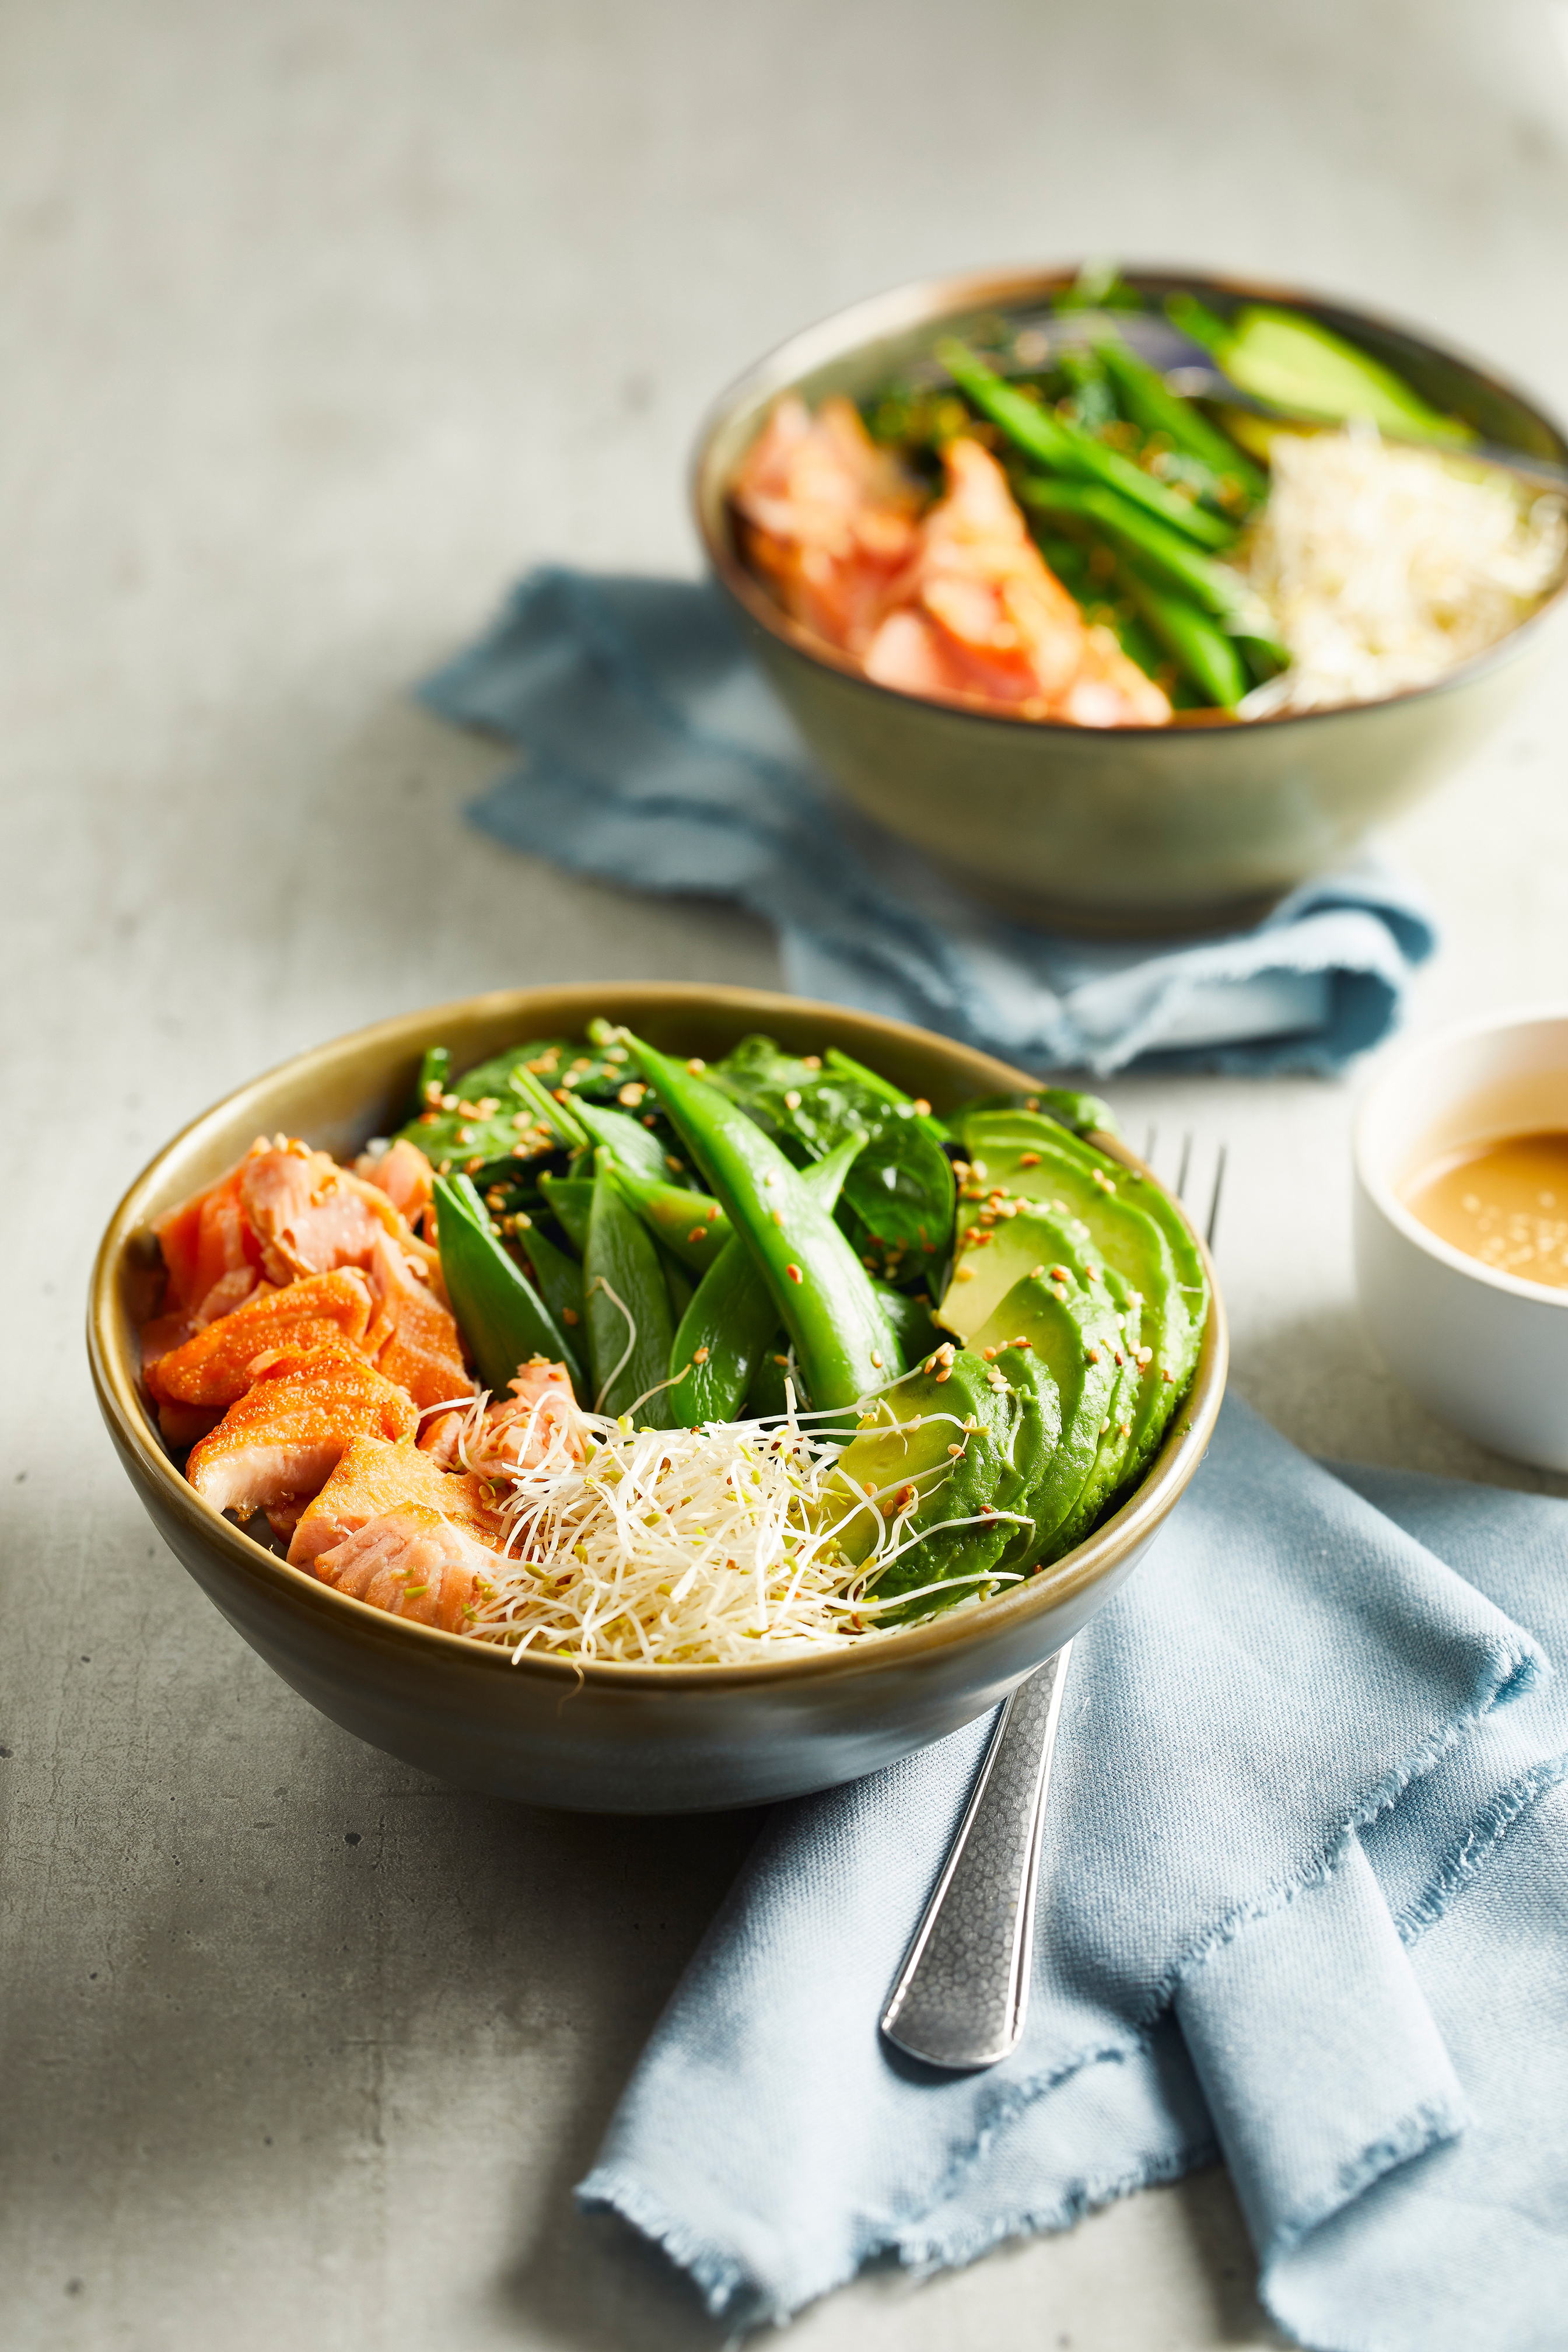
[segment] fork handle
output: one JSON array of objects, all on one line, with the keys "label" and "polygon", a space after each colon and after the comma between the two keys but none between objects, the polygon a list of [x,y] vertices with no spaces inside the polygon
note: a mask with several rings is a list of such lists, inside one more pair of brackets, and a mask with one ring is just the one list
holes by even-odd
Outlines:
[{"label": "fork handle", "polygon": [[1022,2032],[1028,1997],[1037,1866],[1050,1768],[1071,1643],[1020,1685],[1005,1702],[964,1816],[882,2015],[881,2030],[901,2051],[930,2064],[956,2072],[990,2066],[1011,2053]]}]

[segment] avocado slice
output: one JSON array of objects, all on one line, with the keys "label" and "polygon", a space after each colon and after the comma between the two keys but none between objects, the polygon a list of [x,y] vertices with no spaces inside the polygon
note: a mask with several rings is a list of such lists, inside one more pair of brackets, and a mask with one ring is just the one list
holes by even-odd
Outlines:
[{"label": "avocado slice", "polygon": [[[914,1490],[902,1536],[918,1538],[874,1579],[869,1591],[878,1598],[921,1590],[921,1613],[942,1603],[923,1588],[955,1579],[973,1580],[994,1566],[1017,1531],[1017,1519],[999,1515],[1024,1488],[1030,1425],[1007,1379],[993,1380],[984,1359],[968,1350],[944,1349],[867,1406],[855,1435],[841,1454],[829,1486],[830,1507],[840,1518],[839,1546],[855,1561],[868,1558],[875,1531],[872,1512],[886,1497]],[[975,1587],[969,1580],[953,1588],[952,1600],[967,1597]],[[849,1515],[852,1498],[866,1497],[866,1507]],[[1044,1412],[1033,1424],[1038,1444]]]},{"label": "avocado slice", "polygon": [[[1140,1209],[1159,1227],[1170,1247],[1179,1284],[1186,1297],[1193,1319],[1201,1328],[1208,1306],[1208,1281],[1197,1244],[1174,1202],[1160,1185],[1098,1150],[1093,1144],[1045,1117],[1021,1110],[979,1113],[965,1122],[963,1143],[973,1166],[977,1160],[984,1169],[986,1188],[1001,1181],[992,1157],[1001,1164],[1031,1152],[1051,1152],[1080,1168],[1090,1182],[1095,1170],[1115,1187],[1112,1196]],[[1042,1184],[1031,1197],[1045,1197]]]},{"label": "avocado slice", "polygon": [[[1121,1315],[1137,1314],[1136,1334],[1123,1325],[1126,1348],[1142,1358],[1137,1399],[1119,1401],[1117,1419],[1131,1410],[1131,1429],[1117,1484],[1135,1476],[1152,1457],[1195,1365],[1209,1296],[1202,1262],[1186,1227],[1159,1188],[1048,1122],[1020,1112],[977,1116],[966,1129],[966,1142],[984,1175],[964,1186],[960,1214],[978,1222],[989,1216],[990,1252],[1004,1250],[1017,1267],[1017,1247],[1034,1248],[1047,1237],[1037,1220],[1040,1203],[1080,1242],[1085,1235]],[[971,1251],[983,1245],[973,1223],[964,1229]],[[1181,1234],[1181,1258],[1171,1243],[1173,1227]],[[979,1263],[961,1253],[959,1265]],[[1016,1230],[1018,1245],[1003,1241]]]},{"label": "avocado slice", "polygon": [[1121,1332],[1103,1285],[1089,1289],[1076,1281],[1061,1282],[1029,1272],[1012,1286],[986,1322],[972,1337],[973,1350],[1001,1362],[1006,1350],[1031,1350],[1058,1391],[1060,1432],[1023,1505],[1034,1521],[1032,1534],[1018,1547],[1010,1546],[1005,1566],[1025,1569],[1058,1556],[1068,1547],[1064,1534],[1103,1490],[1098,1478],[1103,1439],[1112,1433],[1111,1409],[1122,1369],[1114,1361]]}]

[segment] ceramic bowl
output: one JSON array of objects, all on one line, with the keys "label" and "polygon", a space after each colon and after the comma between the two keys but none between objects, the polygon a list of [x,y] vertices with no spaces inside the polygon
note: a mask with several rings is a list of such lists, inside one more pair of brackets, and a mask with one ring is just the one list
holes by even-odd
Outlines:
[{"label": "ceramic bowl", "polygon": [[1360,1108],[1354,1137],[1354,1247],[1358,1289],[1369,1328],[1394,1371],[1435,1414],[1463,1433],[1514,1459],[1568,1472],[1568,1293],[1529,1282],[1485,1265],[1437,1237],[1406,1208],[1400,1193],[1410,1179],[1449,1152],[1521,1133],[1568,1129],[1568,1005],[1500,1013],[1460,1024],[1406,1049],[1384,1068]]},{"label": "ceramic bowl", "polygon": [[153,1220],[236,1160],[258,1132],[289,1131],[344,1154],[399,1122],[426,1044],[447,1043],[459,1070],[510,1044],[539,1035],[578,1034],[595,1013],[627,1024],[668,1049],[717,1059],[746,1033],[763,1029],[803,1053],[835,1044],[942,1108],[1030,1081],[992,1059],[905,1025],[758,991],[616,983],[501,992],[402,1016],[300,1055],[221,1101],[166,1146],[132,1186],[108,1226],[92,1278],[89,1340],[96,1390],[113,1443],[155,1526],[208,1597],[240,1633],[301,1696],[364,1740],[441,1778],[514,1799],[575,1810],[658,1812],[751,1805],[831,1785],[878,1769],[984,1712],[1075,1633],[1132,1570],[1197,1468],[1217,1414],[1227,1362],[1225,1317],[1216,1292],[1194,1383],[1145,1480],[1129,1502],[1077,1549],[1011,1594],[889,1635],[849,1653],[710,1668],[574,1664],[529,1653],[521,1657],[389,1616],[291,1569],[198,1497],[164,1451],[139,1390],[136,1328],[161,1280]]},{"label": "ceramic bowl", "polygon": [[[864,396],[946,331],[964,331],[984,318],[1037,311],[1079,274],[1074,268],[971,274],[912,283],[836,315],[760,361],[720,400],[702,430],[692,467],[695,516],[710,567],[751,647],[825,772],[866,814],[922,851],[959,883],[1024,919],[1107,931],[1175,931],[1253,919],[1294,886],[1346,862],[1367,832],[1432,790],[1497,726],[1546,657],[1563,590],[1496,646],[1431,686],[1361,706],[1237,723],[1221,712],[1181,714],[1173,726],[1098,730],[943,706],[870,683],[849,660],[792,621],[738,559],[726,498],[738,465],[775,400],[793,389],[813,405],[831,393]],[[1182,287],[1226,316],[1245,301],[1268,301],[1319,320],[1386,362],[1441,409],[1467,416],[1489,441],[1561,464],[1568,458],[1562,429],[1527,397],[1468,361],[1389,321],[1292,290],[1138,268],[1122,274],[1155,300]]]}]

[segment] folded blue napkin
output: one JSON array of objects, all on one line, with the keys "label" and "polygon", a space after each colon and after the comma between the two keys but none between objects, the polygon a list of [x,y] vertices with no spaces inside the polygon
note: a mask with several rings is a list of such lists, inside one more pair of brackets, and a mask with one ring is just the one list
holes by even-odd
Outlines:
[{"label": "folded blue napkin", "polygon": [[1552,1677],[1546,1654],[1568,1644],[1568,1505],[1409,1475],[1315,1466],[1232,1399],[1203,1469],[1145,1564],[1079,1639],[1070,1663],[1047,1813],[1030,2011],[1019,2050],[992,2071],[954,2078],[905,2061],[879,2037],[879,2012],[966,1800],[990,1718],[862,1782],[777,1810],[654,2034],[579,2198],[623,2215],[694,2276],[712,2309],[743,2324],[784,2318],[881,2255],[926,2268],[963,2263],[1007,2236],[1063,2227],[1100,2202],[1225,2156],[1257,2247],[1263,2300],[1285,2329],[1324,2352],[1559,2352],[1568,2330],[1568,1679]]},{"label": "folded blue napkin", "polygon": [[646,889],[731,897],[777,928],[792,990],[918,1023],[1030,1068],[1084,1068],[1104,1076],[1152,1055],[1167,1066],[1331,1073],[1385,1034],[1396,1019],[1411,971],[1435,946],[1432,920],[1407,887],[1373,864],[1297,890],[1253,929],[1184,942],[1082,941],[1021,927],[961,894],[922,859],[830,794],[748,657],[714,591],[679,581],[603,577],[546,568],[525,578],[490,633],[422,686],[425,701],[455,721],[492,730],[523,747],[525,758],[471,805],[474,822],[504,841],[578,872]]}]

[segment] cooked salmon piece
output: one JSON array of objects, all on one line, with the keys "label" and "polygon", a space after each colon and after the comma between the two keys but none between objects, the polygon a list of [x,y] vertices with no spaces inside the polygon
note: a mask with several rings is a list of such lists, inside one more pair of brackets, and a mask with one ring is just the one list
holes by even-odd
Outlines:
[{"label": "cooked salmon piece", "polygon": [[303,1567],[369,1522],[405,1502],[435,1509],[494,1550],[501,1538],[500,1521],[487,1507],[482,1484],[469,1474],[445,1472],[408,1436],[391,1443],[374,1433],[363,1433],[353,1438],[327,1480],[298,1521],[289,1553],[289,1563]]},{"label": "cooked salmon piece", "polygon": [[454,1410],[433,1415],[423,1422],[417,1443],[420,1450],[427,1454],[441,1468],[450,1468],[459,1462],[462,1435],[468,1416],[463,1410]]},{"label": "cooked salmon piece", "polygon": [[240,1188],[244,1161],[216,1182],[165,1213],[154,1225],[167,1271],[164,1311],[184,1316],[195,1328],[239,1305],[261,1276],[262,1253],[241,1203]]},{"label": "cooked salmon piece", "polygon": [[156,1402],[160,1433],[172,1451],[184,1451],[216,1429],[223,1417],[222,1409],[196,1407],[161,1399]]},{"label": "cooked salmon piece", "polygon": [[851,401],[830,397],[813,416],[795,395],[780,400],[740,468],[731,494],[748,561],[769,582],[787,612],[815,633],[854,655],[864,653],[888,604],[890,588],[915,548],[919,491],[893,457],[874,445]]},{"label": "cooked salmon piece", "polygon": [[302,1351],[340,1339],[353,1348],[363,1341],[371,1318],[372,1297],[365,1276],[351,1268],[306,1277],[279,1289],[267,1286],[238,1308],[199,1331],[146,1369],[147,1384],[155,1397],[206,1407],[226,1407],[244,1394],[250,1383],[250,1365],[258,1355],[284,1346]]},{"label": "cooked salmon piece", "polygon": [[865,672],[878,683],[929,697],[1017,709],[1026,716],[1067,719],[1082,725],[1161,724],[1172,716],[1167,697],[1121,650],[1110,630],[1089,625],[1035,546],[1000,465],[977,441],[959,437],[943,451],[947,493],[921,520],[917,550],[891,593],[891,605],[865,651]]},{"label": "cooked salmon piece", "polygon": [[473,1383],[464,1363],[461,1337],[454,1316],[421,1276],[417,1262],[410,1260],[399,1244],[382,1231],[372,1244],[369,1278],[375,1295],[375,1316],[363,1345],[384,1375],[406,1389],[421,1410],[472,1392]]},{"label": "cooked salmon piece", "polygon": [[367,1523],[337,1546],[315,1556],[316,1576],[334,1589],[388,1612],[450,1632],[462,1632],[471,1621],[477,1591],[483,1594],[494,1557],[461,1528],[428,1507],[407,1501]]},{"label": "cooked salmon piece", "polygon": [[425,1153],[405,1139],[399,1139],[380,1155],[362,1154],[355,1162],[354,1174],[382,1191],[411,1227],[416,1227],[433,1198],[434,1169]]},{"label": "cooked salmon piece", "polygon": [[349,1266],[367,1267],[374,1238],[387,1227],[358,1192],[342,1184],[342,1172],[328,1155],[291,1141],[251,1153],[240,1170],[239,1198],[260,1247],[264,1267],[270,1280],[283,1285],[298,1277]]},{"label": "cooked salmon piece", "polygon": [[194,1446],[185,1471],[191,1484],[220,1510],[249,1511],[317,1495],[354,1435],[366,1430],[391,1441],[414,1433],[418,1412],[405,1391],[388,1381],[356,1350],[339,1339],[309,1349],[283,1349],[259,1356],[251,1365],[251,1385],[228,1409],[218,1427]]},{"label": "cooked salmon piece", "polygon": [[479,1433],[468,1448],[468,1460],[481,1474],[488,1469],[511,1473],[542,1467],[564,1468],[569,1462],[583,1463],[586,1454],[586,1429],[565,1366],[540,1358],[522,1367],[510,1383],[511,1398],[495,1401],[485,1410]]}]

